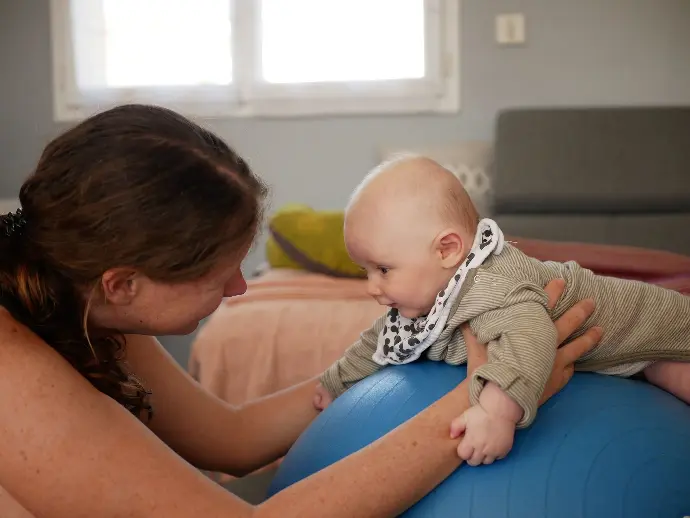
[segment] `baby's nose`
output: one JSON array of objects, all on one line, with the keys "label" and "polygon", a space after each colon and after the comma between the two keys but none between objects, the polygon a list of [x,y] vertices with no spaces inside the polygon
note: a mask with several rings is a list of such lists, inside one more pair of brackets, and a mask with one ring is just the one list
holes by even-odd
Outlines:
[{"label": "baby's nose", "polygon": [[367,281],[367,292],[370,296],[375,297],[379,296],[381,295],[381,291],[379,287],[377,282],[371,279]]}]

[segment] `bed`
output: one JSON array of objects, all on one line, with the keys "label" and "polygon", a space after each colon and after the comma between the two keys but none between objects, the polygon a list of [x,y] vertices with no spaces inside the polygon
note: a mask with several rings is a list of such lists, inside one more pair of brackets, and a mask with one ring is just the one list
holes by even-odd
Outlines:
[{"label": "bed", "polygon": [[[690,107],[628,108],[517,109],[504,111],[497,117],[493,142],[488,147],[491,153],[466,153],[467,148],[476,151],[479,144],[459,143],[460,156],[472,156],[473,163],[453,163],[459,174],[482,179],[476,194],[485,213],[497,220],[509,238],[527,253],[544,260],[575,260],[599,273],[654,282],[690,294],[690,239],[686,238],[690,223]],[[385,310],[366,295],[364,281],[289,269],[270,269],[249,283],[247,295],[226,300],[199,330],[191,351],[189,370],[202,386],[226,401],[237,405],[282,389],[320,373]]]}]

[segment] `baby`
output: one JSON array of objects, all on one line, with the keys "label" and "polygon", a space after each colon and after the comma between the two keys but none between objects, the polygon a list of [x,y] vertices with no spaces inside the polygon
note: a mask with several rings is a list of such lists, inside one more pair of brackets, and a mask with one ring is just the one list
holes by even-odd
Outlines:
[{"label": "baby", "polygon": [[[596,275],[574,263],[543,262],[529,257],[506,242],[494,220],[481,219],[458,178],[439,164],[425,157],[406,157],[385,163],[370,173],[356,189],[346,210],[344,233],[349,255],[366,271],[368,292],[379,304],[390,307],[323,375],[314,401],[321,410],[359,380],[388,365],[406,364],[422,357],[455,365],[466,363],[467,355],[460,327],[466,321],[480,342],[488,344],[488,362],[473,373],[470,382],[471,407],[450,424],[453,438],[465,434],[458,447],[459,456],[474,465],[490,463],[505,456],[512,447],[515,429],[529,426],[535,418],[539,399],[549,377],[557,349],[557,334],[552,322],[578,301],[589,298],[596,302],[595,312],[572,337],[582,334],[589,327],[600,326],[604,333],[598,345],[578,360],[576,369],[627,377],[642,372],[649,381],[690,403],[690,362],[690,343],[690,297],[649,284]],[[553,310],[548,309],[544,285],[557,278],[566,280],[566,288]]]}]

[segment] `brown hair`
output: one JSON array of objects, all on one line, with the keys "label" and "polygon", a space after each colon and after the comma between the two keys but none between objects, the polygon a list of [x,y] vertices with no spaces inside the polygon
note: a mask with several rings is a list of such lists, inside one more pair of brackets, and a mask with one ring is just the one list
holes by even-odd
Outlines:
[{"label": "brown hair", "polygon": [[130,266],[154,280],[171,283],[198,280],[215,267],[220,259],[251,244],[260,223],[266,187],[251,171],[246,162],[217,136],[166,108],[130,104],[102,112],[78,124],[47,145],[34,172],[20,188],[21,216],[0,218],[0,294],[16,303],[15,316],[39,335],[97,388],[139,416],[151,410],[145,388],[127,369],[123,361],[124,337],[116,330],[85,328],[88,293],[99,286],[100,276],[111,267]]}]

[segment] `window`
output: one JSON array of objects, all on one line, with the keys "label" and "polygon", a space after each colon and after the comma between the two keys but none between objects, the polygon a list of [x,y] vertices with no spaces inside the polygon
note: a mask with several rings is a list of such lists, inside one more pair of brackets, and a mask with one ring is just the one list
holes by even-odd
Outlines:
[{"label": "window", "polygon": [[326,114],[442,112],[457,111],[459,102],[459,0],[52,0],[55,117],[59,120],[75,120],[111,105],[135,101],[165,105],[191,116],[291,116]]}]

